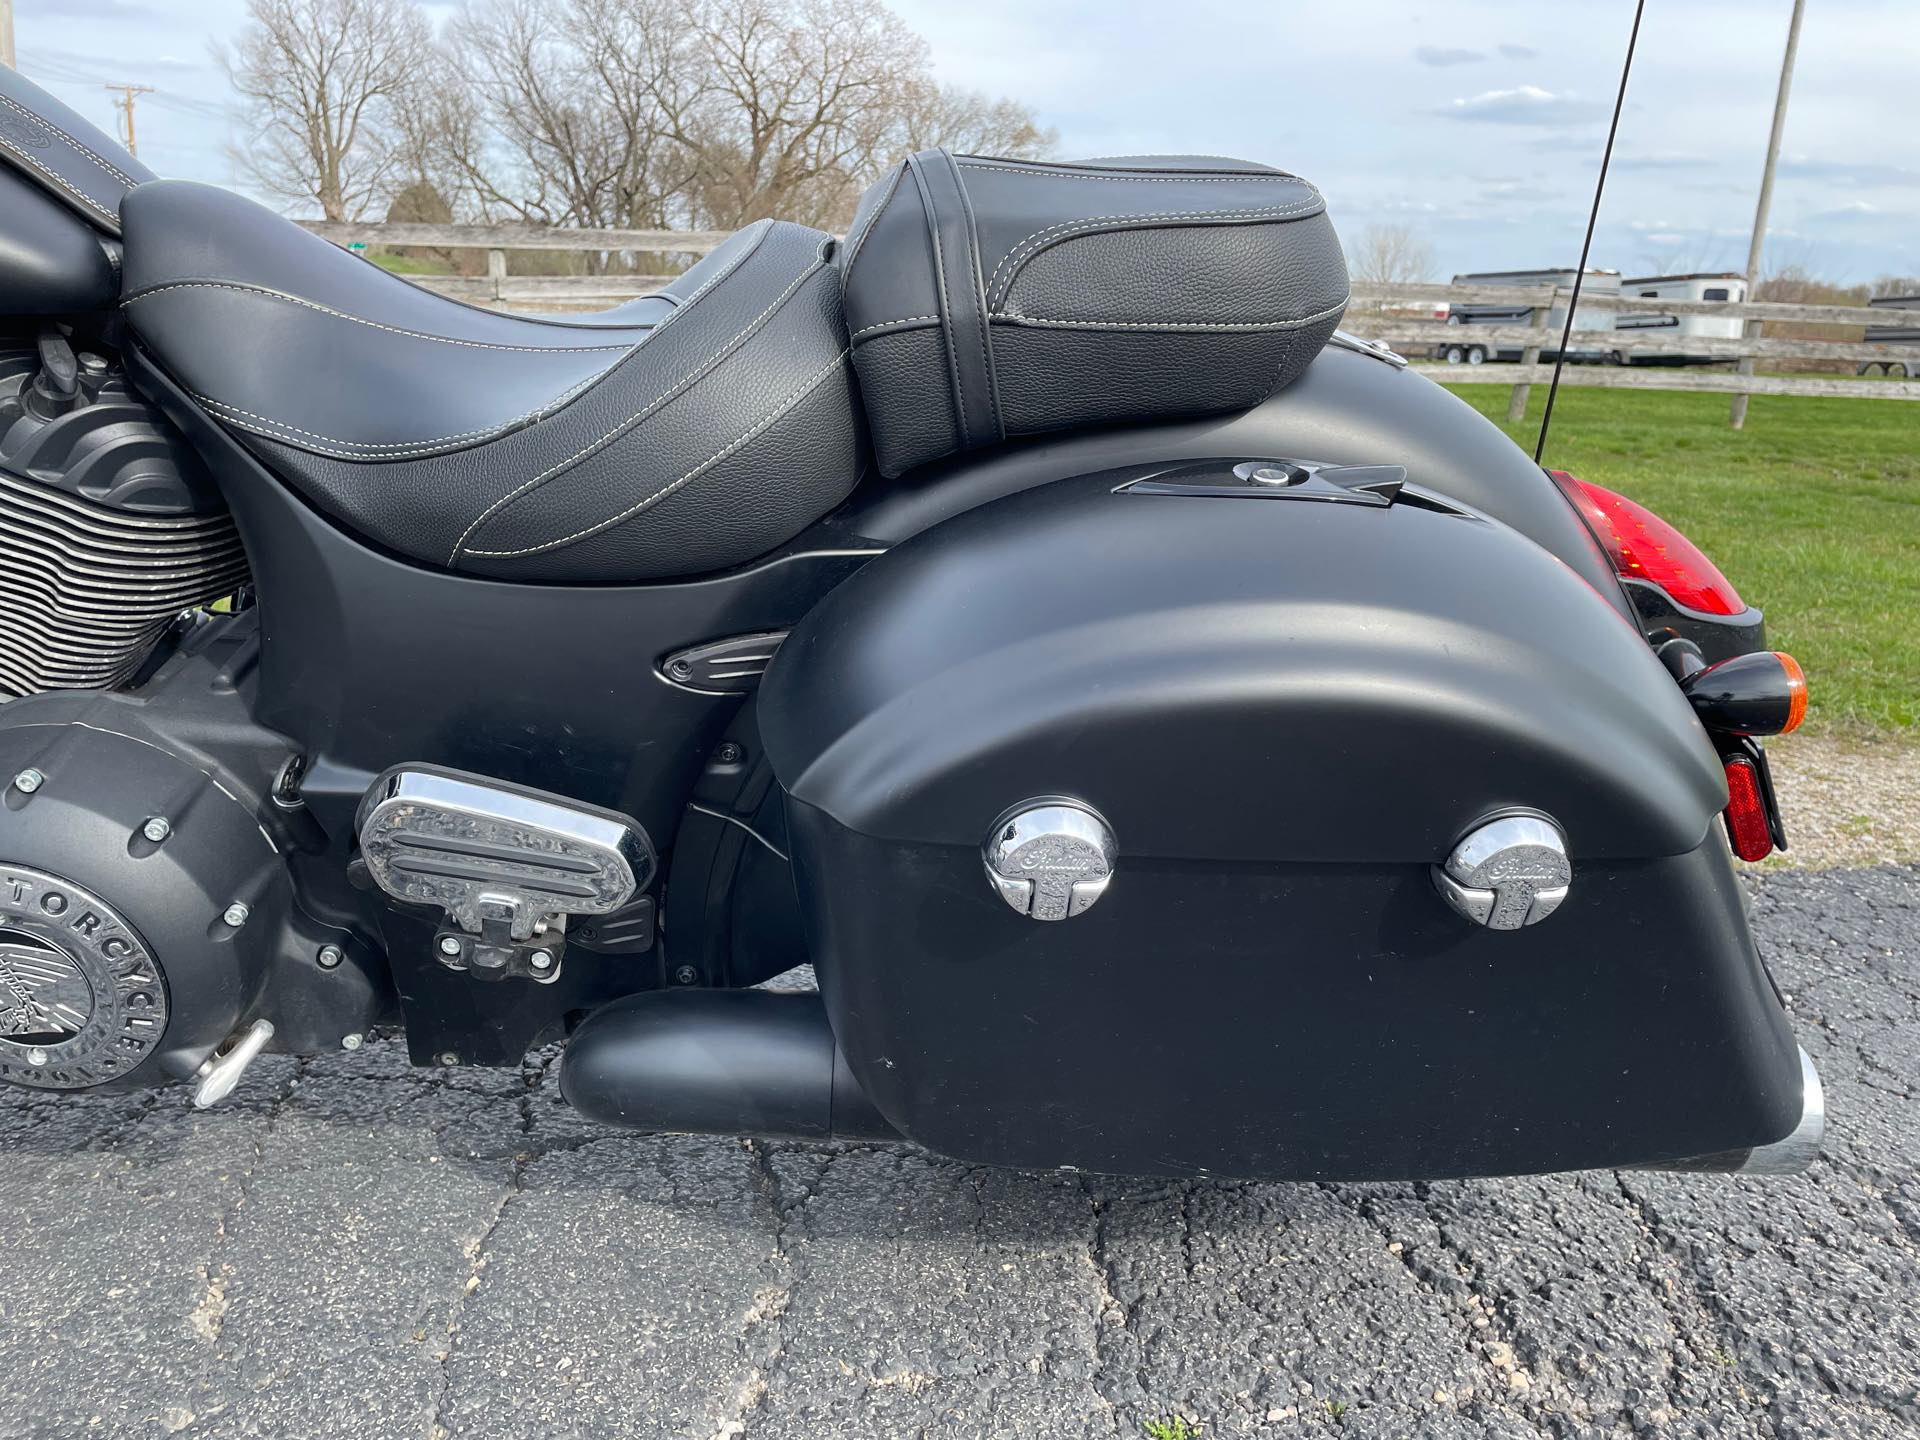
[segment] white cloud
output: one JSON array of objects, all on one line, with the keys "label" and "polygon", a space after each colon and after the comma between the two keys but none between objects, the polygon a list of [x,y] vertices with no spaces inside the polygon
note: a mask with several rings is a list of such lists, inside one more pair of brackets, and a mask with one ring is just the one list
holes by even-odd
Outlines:
[{"label": "white cloud", "polygon": [[1556,93],[1532,84],[1524,84],[1515,88],[1487,91],[1471,97],[1456,98],[1437,113],[1454,118],[1507,125],[1562,127],[1584,124],[1598,115],[1600,107],[1578,98],[1572,91]]},{"label": "white cloud", "polygon": [[1415,58],[1426,66],[1445,67],[1483,62],[1488,58],[1484,52],[1463,48],[1423,45],[1414,50]]}]

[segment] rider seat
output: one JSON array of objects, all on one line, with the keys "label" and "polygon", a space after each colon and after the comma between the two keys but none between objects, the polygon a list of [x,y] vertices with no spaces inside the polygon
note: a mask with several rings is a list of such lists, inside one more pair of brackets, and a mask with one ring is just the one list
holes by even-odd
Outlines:
[{"label": "rider seat", "polygon": [[847,354],[832,236],[769,220],[742,229],[661,294],[601,317],[538,318],[481,310],[419,288],[231,193],[203,185],[161,180],[139,186],[119,206],[126,248],[123,308],[130,328],[184,388],[312,503],[351,530],[404,555],[468,573],[553,582],[629,582],[722,569],[775,547],[837,504],[860,477],[865,450]]}]

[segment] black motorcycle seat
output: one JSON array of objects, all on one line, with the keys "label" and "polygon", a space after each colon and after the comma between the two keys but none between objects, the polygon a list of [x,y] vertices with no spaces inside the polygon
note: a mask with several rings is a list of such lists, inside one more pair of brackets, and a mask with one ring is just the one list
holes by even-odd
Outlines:
[{"label": "black motorcycle seat", "polygon": [[1302,374],[1337,326],[1350,292],[1341,247],[1318,189],[1302,178],[1267,166],[1219,157],[1137,156],[1067,164],[1007,160],[930,150],[910,157],[863,197],[840,262],[853,354],[879,466],[889,477],[956,453],[1046,431],[1247,410]]},{"label": "black motorcycle seat", "polygon": [[595,316],[537,318],[479,309],[419,288],[230,192],[187,182],[157,181],[134,188],[119,204],[126,249],[122,305],[129,328],[161,366],[310,502],[383,548],[459,571],[531,580],[625,583],[721,569],[768,551],[837,504],[859,479],[866,450],[850,370],[832,236],[769,220],[744,228],[661,293]]}]

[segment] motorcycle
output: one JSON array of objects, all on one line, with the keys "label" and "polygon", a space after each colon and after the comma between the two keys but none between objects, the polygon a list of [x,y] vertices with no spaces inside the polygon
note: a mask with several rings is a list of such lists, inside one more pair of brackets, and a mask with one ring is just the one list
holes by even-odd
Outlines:
[{"label": "motorcycle", "polygon": [[[521,317],[429,294],[232,193],[163,179],[10,69],[0,73],[0,1004],[0,1079],[66,1093],[183,1083],[215,1105],[264,1049],[318,1056],[397,1024],[415,1065],[505,1066],[563,1040],[562,1093],[587,1118],[636,1130],[911,1142],[973,1163],[1173,1176],[1429,1178],[1629,1166],[1786,1173],[1817,1154],[1825,1105],[1753,941],[1733,863],[1785,843],[1760,739],[1800,723],[1806,684],[1713,563],[1648,509],[1536,463],[1389,349],[1340,332],[1349,278],[1321,193],[1291,173],[1203,156],[1041,163],[922,152],[867,193],[845,240],[778,220],[750,225],[657,293],[596,315]],[[766,988],[809,964],[818,989]]]}]

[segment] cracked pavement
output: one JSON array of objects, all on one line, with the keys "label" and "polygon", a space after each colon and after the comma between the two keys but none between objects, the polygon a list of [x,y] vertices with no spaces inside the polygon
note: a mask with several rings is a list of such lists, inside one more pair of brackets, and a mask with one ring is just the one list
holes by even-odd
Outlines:
[{"label": "cracked pavement", "polygon": [[1920,1425],[1920,869],[1892,868],[1752,876],[1757,928],[1833,1109],[1826,1159],[1786,1181],[1607,1173],[1403,1186],[1148,1183],[974,1169],[907,1150],[610,1134],[571,1115],[546,1070],[413,1072],[393,1040],[322,1060],[263,1059],[223,1107],[195,1115],[183,1091],[78,1099],[11,1090],[0,1104],[0,1192],[10,1282],[0,1293],[0,1435],[50,1440],[84,1436],[629,1437],[1141,1436],[1147,1419],[1181,1414],[1211,1436],[1915,1436]]}]

